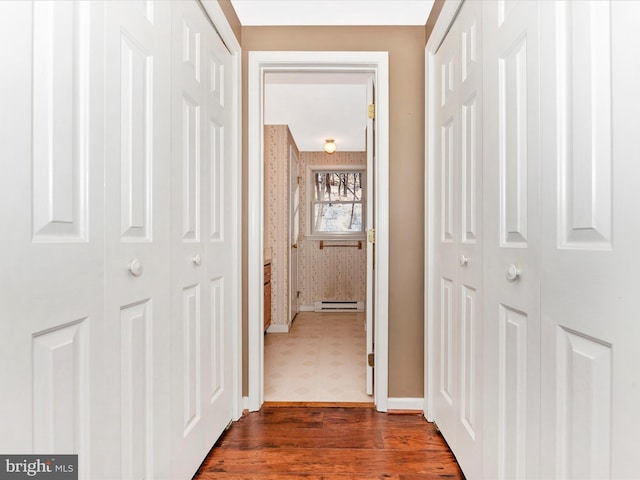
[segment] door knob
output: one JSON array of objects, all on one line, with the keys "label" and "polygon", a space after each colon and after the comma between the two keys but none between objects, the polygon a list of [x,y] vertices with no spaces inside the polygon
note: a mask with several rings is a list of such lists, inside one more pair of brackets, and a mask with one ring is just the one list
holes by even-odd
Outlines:
[{"label": "door knob", "polygon": [[132,275],[136,277],[138,277],[142,275],[143,271],[143,267],[141,263],[138,259],[135,259],[130,262],[129,266],[129,270]]},{"label": "door knob", "polygon": [[296,249],[297,249],[297,243],[295,243],[290,247]]},{"label": "door knob", "polygon": [[200,254],[195,254],[192,258],[193,265],[200,266],[202,262],[201,256]]},{"label": "door knob", "polygon": [[469,258],[463,254],[461,254],[459,258],[459,262],[460,266],[465,266],[468,264],[469,260]]},{"label": "door knob", "polygon": [[516,280],[520,277],[520,273],[521,273],[517,266],[513,264],[510,264],[507,268],[506,275],[506,279],[512,282]]}]

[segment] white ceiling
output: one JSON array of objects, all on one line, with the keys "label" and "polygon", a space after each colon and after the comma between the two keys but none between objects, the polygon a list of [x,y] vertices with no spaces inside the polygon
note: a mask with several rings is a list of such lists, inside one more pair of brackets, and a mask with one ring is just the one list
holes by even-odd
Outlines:
[{"label": "white ceiling", "polygon": [[287,73],[272,72],[265,74],[265,91],[264,120],[265,124],[283,124],[288,125],[299,149],[303,151],[322,151],[325,138],[334,138],[339,151],[365,151],[365,132],[367,117],[367,100],[366,95],[367,75],[360,73],[313,73],[309,72]]},{"label": "white ceiling", "polygon": [[[265,94],[264,117],[265,124],[288,124],[300,151],[321,151],[326,138],[334,138],[339,151],[364,151],[367,108],[366,93],[366,76],[362,74],[298,73],[271,73],[265,75]],[[243,26],[325,26],[329,25],[360,26],[408,25],[424,27],[435,0],[230,0]]]},{"label": "white ceiling", "polygon": [[433,4],[435,0],[230,0],[243,26],[298,25],[425,25]]}]

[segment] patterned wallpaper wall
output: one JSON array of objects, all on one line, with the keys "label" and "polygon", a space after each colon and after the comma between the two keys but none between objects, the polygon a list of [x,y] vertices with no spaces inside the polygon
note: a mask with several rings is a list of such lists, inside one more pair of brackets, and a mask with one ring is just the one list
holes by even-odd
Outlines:
[{"label": "patterned wallpaper wall", "polygon": [[[311,306],[315,301],[326,300],[343,300],[366,301],[366,254],[367,242],[363,242],[363,249],[338,247],[319,250],[319,241],[302,238],[298,243],[298,258],[299,262],[298,275],[299,290],[301,291],[300,305]],[[329,156],[323,152],[300,152],[300,160],[299,173],[306,180],[301,183],[300,194],[300,228],[301,236],[306,233],[306,223],[309,212],[306,189],[307,166],[316,165],[351,165],[366,166],[366,152],[337,152]],[[326,242],[327,243],[354,244],[358,242],[339,242]]]},{"label": "patterned wallpaper wall", "polygon": [[288,325],[289,291],[288,285],[289,269],[289,235],[288,231],[289,199],[289,150],[291,145],[299,158],[299,152],[287,125],[264,125],[264,159],[265,163],[264,176],[264,239],[265,255],[270,255],[272,260],[271,273],[272,308],[272,324],[281,325]]},{"label": "patterned wallpaper wall", "polygon": [[[322,152],[299,152],[287,125],[264,125],[265,148],[264,231],[265,254],[272,257],[272,324],[288,325],[289,290],[288,286],[289,268],[288,212],[289,208],[289,149],[292,145],[299,160],[298,174],[303,180],[300,185],[300,237],[298,241],[298,289],[301,293],[299,306],[312,306],[316,300],[345,300],[366,301],[366,253],[367,243],[363,241],[363,249],[338,247],[319,250],[319,241],[305,239],[308,210],[306,194],[307,165],[366,165],[366,152],[337,152],[330,156]],[[353,242],[326,242],[331,243],[357,243]]]}]

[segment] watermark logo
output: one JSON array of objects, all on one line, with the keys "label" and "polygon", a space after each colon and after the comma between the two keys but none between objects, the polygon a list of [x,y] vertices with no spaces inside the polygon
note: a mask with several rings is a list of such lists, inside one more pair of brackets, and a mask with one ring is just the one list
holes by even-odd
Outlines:
[{"label": "watermark logo", "polygon": [[38,479],[57,480],[78,480],[78,455],[0,455],[0,480]]}]

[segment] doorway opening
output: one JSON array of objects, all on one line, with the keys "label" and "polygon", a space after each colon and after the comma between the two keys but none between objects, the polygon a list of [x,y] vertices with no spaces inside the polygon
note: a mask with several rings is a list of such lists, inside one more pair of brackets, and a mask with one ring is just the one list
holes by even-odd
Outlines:
[{"label": "doorway opening", "polygon": [[368,166],[373,176],[371,191],[376,192],[371,199],[369,228],[373,227],[376,231],[368,234],[368,239],[376,243],[367,249],[367,305],[365,310],[371,318],[369,331],[375,339],[375,349],[371,359],[375,366],[372,377],[374,400],[378,411],[387,411],[388,386],[388,147],[388,52],[249,52],[248,143],[248,299],[249,391],[248,406],[250,410],[258,410],[264,401],[264,294],[263,289],[264,269],[264,105],[265,77],[267,73],[284,72],[369,73],[376,80],[374,93],[376,133],[371,150],[376,152]]}]

